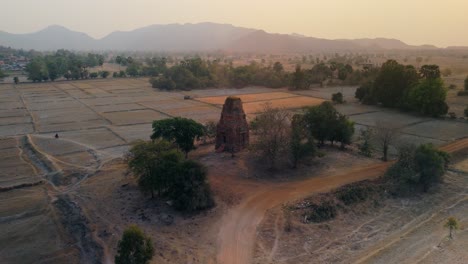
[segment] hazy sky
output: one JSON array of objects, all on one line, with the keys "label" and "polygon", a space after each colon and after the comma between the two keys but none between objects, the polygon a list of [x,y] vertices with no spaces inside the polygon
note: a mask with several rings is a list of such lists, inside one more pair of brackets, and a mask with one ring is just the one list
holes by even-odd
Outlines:
[{"label": "hazy sky", "polygon": [[73,30],[84,32],[96,38],[102,37],[115,30],[129,30],[153,24],[212,22],[227,23],[240,26],[262,29],[276,33],[298,33],[310,36],[333,39],[340,38],[349,38],[378,37],[397,38],[411,44],[434,44],[439,46],[456,45],[468,45],[468,0],[291,0],[116,0],[1,0],[0,30],[15,33],[26,33],[36,31],[52,24],[62,25]]}]

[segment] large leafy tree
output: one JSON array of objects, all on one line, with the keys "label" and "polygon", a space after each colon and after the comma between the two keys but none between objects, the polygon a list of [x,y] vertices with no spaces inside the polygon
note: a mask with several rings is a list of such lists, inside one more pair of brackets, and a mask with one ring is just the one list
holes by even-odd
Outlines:
[{"label": "large leafy tree", "polygon": [[420,70],[421,77],[428,79],[436,79],[441,77],[441,73],[438,65],[423,65]]},{"label": "large leafy tree", "polygon": [[354,132],[354,123],[348,120],[346,116],[339,114],[330,102],[325,102],[320,105],[306,108],[303,118],[303,122],[304,126],[314,138],[318,140],[321,145],[328,141],[332,142],[336,141],[340,142],[342,148],[351,143],[351,139]]},{"label": "large leafy tree", "polygon": [[315,154],[315,143],[313,138],[310,134],[308,130],[304,127],[303,116],[299,114],[293,116],[291,123],[291,132],[290,147],[292,167],[296,168],[299,161],[307,157]]},{"label": "large leafy tree", "polygon": [[442,79],[438,78],[430,78],[428,79],[424,79],[412,89],[409,95],[409,101],[412,108],[417,111],[421,113],[426,115],[437,116],[446,114],[448,110],[447,104],[445,103],[447,92]]},{"label": "large leafy tree", "polygon": [[163,140],[157,140],[153,141],[136,141],[128,153],[126,158],[129,169],[138,177],[138,182],[140,187],[143,191],[150,192],[152,197],[154,197],[154,192],[157,191],[159,195],[164,195],[171,185],[176,173],[176,165],[182,160],[183,156],[170,142]]},{"label": "large leafy tree", "polygon": [[156,140],[154,139],[162,138],[167,140],[171,142],[175,142],[181,150],[185,152],[185,156],[187,157],[189,152],[195,148],[194,144],[194,140],[204,135],[204,126],[191,119],[177,117],[174,118],[166,119],[154,121],[152,125],[153,130],[153,134],[151,135],[151,139]]},{"label": "large leafy tree", "polygon": [[394,60],[389,60],[383,64],[378,75],[375,80],[373,85],[375,90],[374,93],[376,101],[387,107],[394,107],[404,105],[405,96],[413,85],[418,81],[419,77],[416,69],[412,66],[405,66],[400,64]]},{"label": "large leafy tree", "polygon": [[442,181],[442,178],[445,173],[449,161],[449,157],[447,153],[438,150],[431,144],[426,144],[418,147],[415,154],[415,160],[416,169],[419,173],[419,182],[423,187],[424,191],[426,191],[432,186]]},{"label": "large leafy tree", "polygon": [[117,254],[115,257],[115,264],[145,264],[149,263],[152,258],[154,254],[154,249],[152,241],[150,237],[144,234],[142,230],[136,225],[132,225],[124,231],[122,238],[118,243]]},{"label": "large leafy tree", "polygon": [[178,171],[171,188],[170,195],[176,209],[184,211],[196,211],[209,208],[214,206],[214,202],[211,190],[206,180],[206,168],[201,164],[195,161],[187,160],[178,164]]}]

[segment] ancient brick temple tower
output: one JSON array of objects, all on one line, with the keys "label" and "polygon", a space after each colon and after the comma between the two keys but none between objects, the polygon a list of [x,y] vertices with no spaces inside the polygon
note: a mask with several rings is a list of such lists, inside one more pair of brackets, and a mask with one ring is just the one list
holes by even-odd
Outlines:
[{"label": "ancient brick temple tower", "polygon": [[245,148],[249,143],[249,129],[245,113],[243,109],[242,102],[240,98],[231,96],[226,98],[221,115],[220,120],[217,126],[216,143],[216,150],[219,151],[237,152]]}]

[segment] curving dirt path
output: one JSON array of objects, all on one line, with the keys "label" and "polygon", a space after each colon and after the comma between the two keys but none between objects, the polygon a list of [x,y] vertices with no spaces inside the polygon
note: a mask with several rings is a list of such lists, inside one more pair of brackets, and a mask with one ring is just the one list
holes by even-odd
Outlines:
[{"label": "curving dirt path", "polygon": [[[250,263],[252,258],[256,234],[256,229],[262,220],[266,211],[285,202],[298,199],[313,193],[324,192],[331,190],[350,183],[367,179],[373,179],[382,175],[393,162],[388,162],[359,168],[352,169],[345,173],[333,175],[325,175],[304,180],[299,182],[279,183],[258,191],[256,193],[245,199],[237,206],[229,211],[221,220],[221,227],[218,235],[219,247],[216,261],[220,264],[243,264]],[[453,152],[468,148],[468,137],[441,147],[440,149],[449,152]]]}]

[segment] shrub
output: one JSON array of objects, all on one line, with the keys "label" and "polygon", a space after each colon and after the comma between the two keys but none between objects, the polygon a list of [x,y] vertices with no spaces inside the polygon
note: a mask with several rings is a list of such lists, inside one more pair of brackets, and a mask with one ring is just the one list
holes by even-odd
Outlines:
[{"label": "shrub", "polygon": [[353,185],[349,185],[344,187],[340,189],[336,192],[336,197],[346,205],[349,205],[364,201],[368,199],[374,192],[374,189],[370,186],[365,186],[361,184]]},{"label": "shrub", "polygon": [[464,113],[465,117],[468,117],[468,106],[464,109]]},{"label": "shrub", "polygon": [[330,220],[335,218],[337,214],[336,204],[335,206],[331,201],[327,201],[320,204],[317,204],[311,205],[310,211],[305,215],[306,221],[311,222],[318,223]]},{"label": "shrub", "polygon": [[191,212],[214,207],[214,201],[210,187],[206,181],[206,168],[201,164],[197,162],[188,160],[180,164],[179,173],[176,177],[170,193],[171,199],[172,197],[175,209]]},{"label": "shrub", "polygon": [[151,238],[145,235],[136,225],[132,225],[124,231],[122,238],[118,243],[117,254],[115,257],[115,264],[147,264],[152,258],[154,254],[154,250]]},{"label": "shrub", "polygon": [[343,96],[344,95],[340,92],[332,94],[332,101],[335,103],[341,104],[344,103]]}]

